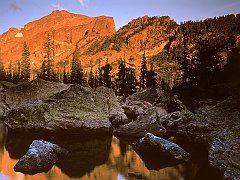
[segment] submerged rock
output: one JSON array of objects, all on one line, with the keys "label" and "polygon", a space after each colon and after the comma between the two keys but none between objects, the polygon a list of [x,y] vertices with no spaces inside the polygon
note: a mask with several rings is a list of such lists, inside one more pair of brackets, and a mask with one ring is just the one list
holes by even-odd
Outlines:
[{"label": "submerged rock", "polygon": [[137,149],[137,151],[151,151],[155,152],[155,155],[164,156],[170,156],[177,160],[182,160],[188,162],[189,162],[191,158],[190,154],[176,144],[157,136],[152,135],[154,134],[148,133],[142,138],[141,138],[139,142],[135,145],[135,149]]},{"label": "submerged rock", "polygon": [[112,133],[112,126],[109,120],[109,113],[114,112],[121,111],[119,104],[113,90],[103,87],[99,87],[95,89],[90,88],[77,85],[72,85],[67,89],[62,91],[46,99],[33,102],[25,103],[14,108],[10,110],[6,118],[6,123],[8,127],[16,131],[27,131],[39,133],[49,132],[58,133],[69,133],[73,134],[84,133],[89,133],[93,134],[98,133]]},{"label": "submerged rock", "polygon": [[30,145],[28,150],[25,155],[21,158],[20,159],[14,167],[15,172],[21,172],[27,174],[34,174],[42,172],[47,172],[58,160],[61,156],[67,155],[68,151],[67,150],[62,148],[55,144],[53,144],[49,142],[41,140],[34,140],[31,145]]}]

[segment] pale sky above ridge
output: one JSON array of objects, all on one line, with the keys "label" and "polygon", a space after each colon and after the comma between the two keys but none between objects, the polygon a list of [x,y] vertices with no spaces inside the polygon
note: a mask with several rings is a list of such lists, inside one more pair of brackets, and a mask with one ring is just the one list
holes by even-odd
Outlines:
[{"label": "pale sky above ridge", "polygon": [[179,23],[184,21],[191,20],[204,19],[210,17],[220,16],[230,14],[236,14],[240,13],[240,0],[0,0],[0,35],[12,27],[21,28],[27,23],[40,18],[49,14],[54,10],[62,10],[64,9],[77,14],[83,14],[89,16],[94,16],[105,15],[114,17],[117,29],[118,29],[133,19],[146,15],[153,16],[159,16],[168,15]]}]

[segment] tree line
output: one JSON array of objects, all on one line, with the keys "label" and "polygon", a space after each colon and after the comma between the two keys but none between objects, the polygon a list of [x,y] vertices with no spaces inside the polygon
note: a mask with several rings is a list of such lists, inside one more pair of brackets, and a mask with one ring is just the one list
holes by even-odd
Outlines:
[{"label": "tree line", "polygon": [[[138,90],[146,88],[156,84],[156,74],[153,69],[153,63],[148,71],[145,51],[142,57],[142,61],[140,71],[139,81],[137,80],[136,73],[136,68],[134,64],[132,55],[129,59],[127,63],[125,59],[118,59],[118,68],[117,72],[114,76],[112,72],[113,68],[112,66],[108,61],[102,66],[99,58],[99,66],[95,72],[93,72],[93,63],[91,59],[90,64],[90,72],[85,72],[81,63],[80,54],[80,49],[77,43],[72,54],[71,68],[69,73],[66,69],[66,64],[64,64],[63,72],[61,74],[54,70],[54,44],[49,33],[46,38],[44,45],[44,55],[40,69],[38,70],[37,77],[45,80],[52,81],[62,81],[63,83],[82,84],[88,83],[90,87],[95,88],[93,87],[104,86],[109,88],[113,88],[118,95],[125,95],[134,93]],[[30,54],[28,46],[24,41],[21,60],[17,61],[14,67],[10,61],[9,67],[5,69],[2,60],[0,56],[0,81],[7,81],[15,83],[31,79],[30,58],[29,59]]]}]

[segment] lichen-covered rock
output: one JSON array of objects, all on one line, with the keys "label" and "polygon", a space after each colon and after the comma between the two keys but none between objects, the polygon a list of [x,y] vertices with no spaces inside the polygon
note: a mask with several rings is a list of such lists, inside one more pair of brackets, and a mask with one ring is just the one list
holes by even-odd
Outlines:
[{"label": "lichen-covered rock", "polygon": [[162,125],[161,121],[159,121],[160,117],[161,117],[167,114],[166,110],[160,107],[151,107],[153,108],[149,108],[146,112],[139,116],[138,116],[137,120],[133,121],[128,124],[123,125],[113,131],[116,136],[125,137],[133,137],[140,138],[144,136],[145,134],[149,132],[161,136],[166,134],[166,130]]},{"label": "lichen-covered rock", "polygon": [[163,84],[160,86],[156,85],[151,87],[152,88],[147,88],[141,91],[135,93],[126,98],[126,102],[139,101],[144,102],[144,101],[149,103],[155,106],[161,107],[164,109],[168,112],[173,112],[179,110],[178,105],[178,103],[176,103],[174,98],[173,97],[170,92],[170,89],[164,84]]},{"label": "lichen-covered rock", "polygon": [[157,136],[152,135],[154,134],[148,133],[142,138],[141,138],[139,142],[135,145],[135,149],[143,151],[142,150],[148,151],[149,150],[156,152],[156,154],[160,156],[169,155],[173,157],[174,159],[178,160],[182,160],[188,162],[189,162],[191,158],[190,154],[176,144]]},{"label": "lichen-covered rock", "polygon": [[144,109],[136,105],[128,106],[130,105],[123,105],[122,107],[124,111],[124,112],[126,115],[128,119],[135,120],[137,117],[145,112]]},{"label": "lichen-covered rock", "polygon": [[26,104],[36,104],[36,103],[44,100],[57,93],[67,89],[71,85],[66,85],[62,83],[52,82],[43,80],[38,78],[32,81],[25,81],[17,84],[10,83],[5,81],[1,81],[0,84],[2,84],[4,88],[4,91],[0,92],[0,117],[4,117],[10,109],[25,105]]},{"label": "lichen-covered rock", "polygon": [[62,83],[48,81],[38,78],[36,79],[32,81],[27,81],[20,83],[17,85],[7,89],[5,93],[6,98],[5,99],[6,105],[7,103],[10,108],[14,108],[25,104],[30,103],[37,101],[46,99],[55,94],[64,90],[68,89],[70,85],[68,83],[67,85]]},{"label": "lichen-covered rock", "polygon": [[27,174],[35,174],[41,172],[47,172],[58,160],[61,156],[67,155],[68,151],[67,150],[62,148],[55,144],[53,144],[49,142],[41,140],[34,140],[31,145],[30,145],[28,150],[25,155],[21,158],[19,160],[15,166],[14,165],[14,170],[17,172],[21,172]]},{"label": "lichen-covered rock", "polygon": [[92,134],[99,133],[110,133],[112,130],[112,126],[109,120],[109,113],[114,112],[121,111],[119,104],[113,90],[103,87],[99,87],[95,89],[90,88],[77,85],[71,85],[68,89],[54,95],[47,99],[42,100],[23,104],[15,108],[10,110],[6,118],[6,122],[7,126],[14,130],[19,131],[29,131],[39,133],[46,131],[56,133],[69,133],[73,134],[84,133],[88,133]]},{"label": "lichen-covered rock", "polygon": [[119,125],[123,125],[128,123],[132,121],[129,119],[128,118],[125,113],[121,112],[111,112],[109,116],[109,119],[113,126],[114,127],[118,127]]},{"label": "lichen-covered rock", "polygon": [[0,92],[4,90],[4,87],[1,83],[0,81]]}]

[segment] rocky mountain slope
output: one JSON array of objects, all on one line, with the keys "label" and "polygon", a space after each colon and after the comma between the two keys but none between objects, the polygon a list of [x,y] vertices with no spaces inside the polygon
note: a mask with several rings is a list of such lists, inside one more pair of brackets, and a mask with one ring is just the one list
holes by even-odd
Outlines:
[{"label": "rocky mountain slope", "polygon": [[43,44],[46,39],[46,35],[49,33],[53,41],[54,45],[54,59],[56,64],[60,61],[66,61],[66,59],[72,52],[77,42],[80,46],[83,52],[84,50],[83,45],[87,46],[97,39],[103,37],[114,34],[116,31],[114,21],[112,17],[101,16],[97,17],[89,17],[84,15],[74,14],[70,13],[66,11],[60,11],[56,10],[47,16],[35,21],[29,23],[24,26],[24,28],[10,28],[7,32],[3,33],[0,37],[1,58],[5,64],[7,68],[11,60],[13,64],[18,60],[21,59],[21,55],[23,46],[23,42],[26,41],[29,47],[30,51],[30,56],[32,69],[40,68],[39,67],[43,58],[44,48]]},{"label": "rocky mountain slope", "polygon": [[31,67],[33,71],[39,68],[44,55],[44,48],[43,44],[46,39],[47,34],[49,33],[54,44],[54,57],[56,69],[62,70],[64,65],[68,65],[68,71],[70,67],[71,55],[77,42],[80,48],[82,65],[84,66],[85,70],[90,70],[90,60],[93,60],[93,66],[97,69],[99,62],[103,65],[108,60],[115,68],[118,60],[124,58],[127,60],[132,57],[136,66],[139,67],[144,49],[147,56],[152,56],[160,52],[168,42],[170,38],[178,26],[175,21],[170,19],[168,16],[158,17],[150,17],[146,16],[139,18],[133,20],[116,32],[114,21],[112,17],[101,16],[97,17],[90,17],[83,15],[70,13],[66,11],[58,11],[58,10],[38,20],[29,23],[24,26],[24,28],[11,28],[0,36],[0,53],[6,69],[9,65],[11,61],[13,65],[21,59],[21,55],[24,41],[26,41],[30,50]]}]

